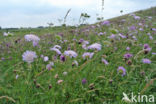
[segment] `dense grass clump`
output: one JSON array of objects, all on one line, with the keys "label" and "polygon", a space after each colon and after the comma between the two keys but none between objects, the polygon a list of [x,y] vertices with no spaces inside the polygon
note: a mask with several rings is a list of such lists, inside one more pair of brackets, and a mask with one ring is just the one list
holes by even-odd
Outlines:
[{"label": "dense grass clump", "polygon": [[[156,98],[156,8],[151,8],[151,9],[130,14],[95,24],[77,27],[57,27],[38,29],[28,29],[8,30],[12,35],[3,34],[7,30],[1,30],[0,33],[0,104],[124,104],[123,93],[124,91],[129,97],[132,92],[137,95],[154,95]],[[25,37],[27,33],[30,36]],[[29,34],[34,34],[31,37]],[[144,104],[145,100],[141,103]]]}]

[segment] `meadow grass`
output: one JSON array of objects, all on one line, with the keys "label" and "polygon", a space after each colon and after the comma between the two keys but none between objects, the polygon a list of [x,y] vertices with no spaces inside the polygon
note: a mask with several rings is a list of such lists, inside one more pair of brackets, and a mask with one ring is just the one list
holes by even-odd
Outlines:
[{"label": "meadow grass", "polygon": [[[76,27],[72,26],[73,27],[64,26],[39,29],[25,29],[9,30],[9,32],[13,33],[13,36],[3,36],[3,32],[7,30],[0,30],[0,104],[126,104],[126,102],[122,101],[123,93],[129,94],[133,92],[134,94],[153,95],[156,97],[156,55],[154,54],[156,51],[156,31],[152,30],[156,27],[156,8],[154,7],[147,10],[135,12],[135,15],[141,17],[137,21],[133,16],[129,14],[115,18],[109,20],[111,24],[106,24],[102,25],[103,22],[90,25]],[[63,48],[59,50],[63,52],[69,49],[74,51],[79,55],[75,58],[65,57],[66,59],[64,62],[60,60],[60,56],[49,49],[55,45],[59,45]],[[102,47],[101,51],[93,50],[86,50],[82,48],[82,43],[78,40],[82,39],[88,41],[90,45],[94,43],[99,43]],[[28,50],[35,51],[38,57],[30,64],[22,60],[22,54]],[[40,39],[38,46],[34,47],[31,42],[25,41],[24,36],[27,34],[36,34]],[[81,58],[84,52],[95,52],[92,58],[85,59]],[[117,70],[119,66],[123,66],[126,70],[126,75],[122,76]],[[153,49],[146,53],[143,48],[145,43],[147,44]],[[52,70],[47,70],[46,66],[50,61],[55,63],[52,67]],[[124,57],[125,53],[131,53],[133,56],[125,61]],[[141,61],[145,58],[150,59],[152,63],[146,64]],[[43,55],[49,57],[49,61],[45,62],[40,56]],[[108,65],[101,61],[103,58],[108,61]],[[116,38],[107,38],[113,34],[114,34]],[[78,65],[74,64],[74,60],[78,61]],[[135,29],[128,29],[132,26],[135,26]],[[63,80],[63,83],[58,83],[58,80]],[[118,35],[122,33],[126,38]],[[130,46],[130,51],[125,49]],[[62,74],[67,71],[67,75]],[[85,79],[85,84],[81,81]],[[101,32],[102,35],[97,35]],[[144,102],[138,104],[144,104]]]}]

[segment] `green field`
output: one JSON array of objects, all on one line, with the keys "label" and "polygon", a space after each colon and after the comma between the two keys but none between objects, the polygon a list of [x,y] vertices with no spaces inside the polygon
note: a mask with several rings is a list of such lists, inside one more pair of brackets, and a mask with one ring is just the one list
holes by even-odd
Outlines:
[{"label": "green field", "polygon": [[[123,92],[127,94],[130,97],[132,93],[136,95],[154,95],[156,101],[156,6],[147,10],[138,11],[134,13],[110,19],[109,21],[101,22],[95,24],[76,27],[72,26],[49,27],[40,29],[38,28],[30,28],[12,29],[8,30],[4,29],[0,30],[0,104],[127,104],[123,99]],[[34,58],[33,62],[29,63],[24,60],[22,56],[27,50],[36,52],[37,58]],[[32,41],[26,41],[25,36],[27,34],[34,34],[40,38],[38,42],[37,46],[33,46]],[[62,54],[58,55],[55,51],[49,50],[56,45],[62,46],[60,50]],[[68,56],[64,52],[68,50],[72,50],[78,54],[70,57],[73,53],[66,53],[70,56]],[[138,102],[138,104],[156,104],[152,103],[146,102],[146,98],[142,102]],[[3,36],[3,32],[9,32],[14,35],[10,36]],[[46,67],[51,62],[55,63],[49,68]],[[49,59],[47,61],[43,60],[46,55]],[[90,52],[84,57],[82,57],[85,52]],[[95,43],[100,45],[90,46]],[[95,53],[91,57],[90,53]],[[89,44],[85,43],[89,41]]]}]

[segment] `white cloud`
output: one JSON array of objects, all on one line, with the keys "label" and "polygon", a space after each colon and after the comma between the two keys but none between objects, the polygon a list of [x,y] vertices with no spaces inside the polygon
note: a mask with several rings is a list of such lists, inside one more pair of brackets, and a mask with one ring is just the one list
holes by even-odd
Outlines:
[{"label": "white cloud", "polygon": [[68,6],[73,7],[77,6],[75,7],[82,7],[92,5],[98,0],[42,0],[42,2],[45,2],[46,4],[46,2],[51,4],[53,6],[57,6],[61,7],[64,6],[62,7]]}]

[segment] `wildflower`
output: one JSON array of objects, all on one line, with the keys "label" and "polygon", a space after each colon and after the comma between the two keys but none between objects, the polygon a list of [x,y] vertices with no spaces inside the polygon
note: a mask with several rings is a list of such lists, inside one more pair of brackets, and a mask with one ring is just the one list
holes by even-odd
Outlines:
[{"label": "wildflower", "polygon": [[80,39],[78,43],[81,44],[84,40],[85,39]]},{"label": "wildflower", "polygon": [[100,45],[102,44],[95,43],[93,44],[89,46],[88,45],[88,49],[90,49],[100,51],[102,46]]},{"label": "wildflower", "polygon": [[56,80],[58,78],[58,74],[57,73],[54,77]]},{"label": "wildflower", "polygon": [[84,78],[83,80],[82,78],[82,84],[86,84],[87,82],[88,81]]},{"label": "wildflower", "polygon": [[49,60],[48,56],[45,56],[44,59],[45,63],[46,62]]},{"label": "wildflower", "polygon": [[125,59],[128,59],[132,57],[133,55],[129,53],[126,53],[124,56]]},{"label": "wildflower", "polygon": [[105,34],[101,32],[97,34],[99,35],[98,36],[104,35]]},{"label": "wildflower", "polygon": [[46,65],[46,69],[49,70],[51,70],[53,68],[51,67],[55,65],[53,64],[55,63],[51,62],[50,63]]},{"label": "wildflower", "polygon": [[50,85],[49,83],[49,89],[53,88],[52,87],[51,83]]},{"label": "wildflower", "polygon": [[105,21],[100,24],[108,26],[110,25],[110,21]]},{"label": "wildflower", "polygon": [[33,41],[33,45],[34,47],[38,46],[38,42],[37,41]]},{"label": "wildflower", "polygon": [[120,33],[119,36],[122,38],[126,38],[126,36],[125,36]]},{"label": "wildflower", "polygon": [[153,38],[150,34],[149,39],[152,40],[153,40]]},{"label": "wildflower", "polygon": [[136,20],[140,20],[140,17],[135,15],[134,18]]},{"label": "wildflower", "polygon": [[83,59],[89,58],[92,58],[94,54],[95,53],[86,52],[82,55]]},{"label": "wildflower", "polygon": [[44,58],[44,55],[42,54],[39,56],[42,58]]},{"label": "wildflower", "polygon": [[33,62],[36,57],[37,59],[37,56],[35,52],[31,51],[27,51],[23,53],[22,58],[23,56],[23,61],[30,63],[32,63]]},{"label": "wildflower", "polygon": [[116,38],[116,35],[113,34],[107,38],[114,39]]},{"label": "wildflower", "polygon": [[16,78],[17,80],[19,76],[19,75],[17,73]]},{"label": "wildflower", "polygon": [[66,56],[61,55],[60,58],[61,61],[64,62],[66,60],[65,57]]},{"label": "wildflower", "polygon": [[130,60],[128,60],[127,63],[128,65],[132,65],[132,61]]},{"label": "wildflower", "polygon": [[125,76],[126,74],[126,69],[124,67],[120,66],[119,66],[117,70],[118,72],[122,74],[122,76]]},{"label": "wildflower", "polygon": [[50,48],[51,51],[55,51],[58,55],[61,55],[61,51],[59,49],[55,48]]},{"label": "wildflower", "polygon": [[67,51],[65,51],[64,54],[65,56],[69,56],[70,58],[75,57],[73,58],[77,57],[77,53],[75,51],[69,50]]},{"label": "wildflower", "polygon": [[63,75],[67,76],[65,75],[69,74],[67,72],[63,72]]},{"label": "wildflower", "polygon": [[108,62],[108,61],[103,58],[102,57],[102,62],[106,65],[110,64]]},{"label": "wildflower", "polygon": [[154,52],[152,52],[152,55],[156,55],[156,53]]},{"label": "wildflower", "polygon": [[8,36],[8,33],[4,32],[3,35],[4,36]]},{"label": "wildflower", "polygon": [[145,30],[143,28],[139,28],[140,32],[141,31]]},{"label": "wildflower", "polygon": [[57,83],[60,84],[64,81],[62,80],[58,80]]},{"label": "wildflower", "polygon": [[61,49],[61,46],[57,45],[56,44],[53,48]]},{"label": "wildflower", "polygon": [[126,50],[129,51],[130,49],[130,47],[126,47]]},{"label": "wildflower", "polygon": [[24,35],[26,36],[24,37],[26,41],[32,41],[32,42],[36,41],[36,42],[40,41],[40,38],[37,36],[33,34],[26,34],[28,35]]},{"label": "wildflower", "polygon": [[78,63],[75,59],[72,65],[73,67],[74,65],[78,66]]},{"label": "wildflower", "polygon": [[152,28],[151,30],[156,32],[156,28]]},{"label": "wildflower", "polygon": [[149,47],[149,45],[148,44],[144,44],[144,49],[150,48]]},{"label": "wildflower", "polygon": [[143,61],[142,62],[146,64],[150,64],[151,62],[152,61],[146,58],[141,60]]},{"label": "wildflower", "polygon": [[51,70],[52,68],[51,64],[47,64],[46,67],[47,70]]},{"label": "wildflower", "polygon": [[146,54],[152,50],[152,48],[149,48],[151,47],[147,44],[144,44],[144,53]]},{"label": "wildflower", "polygon": [[129,26],[129,30],[132,31],[136,30],[136,28],[133,24],[130,28]]}]

